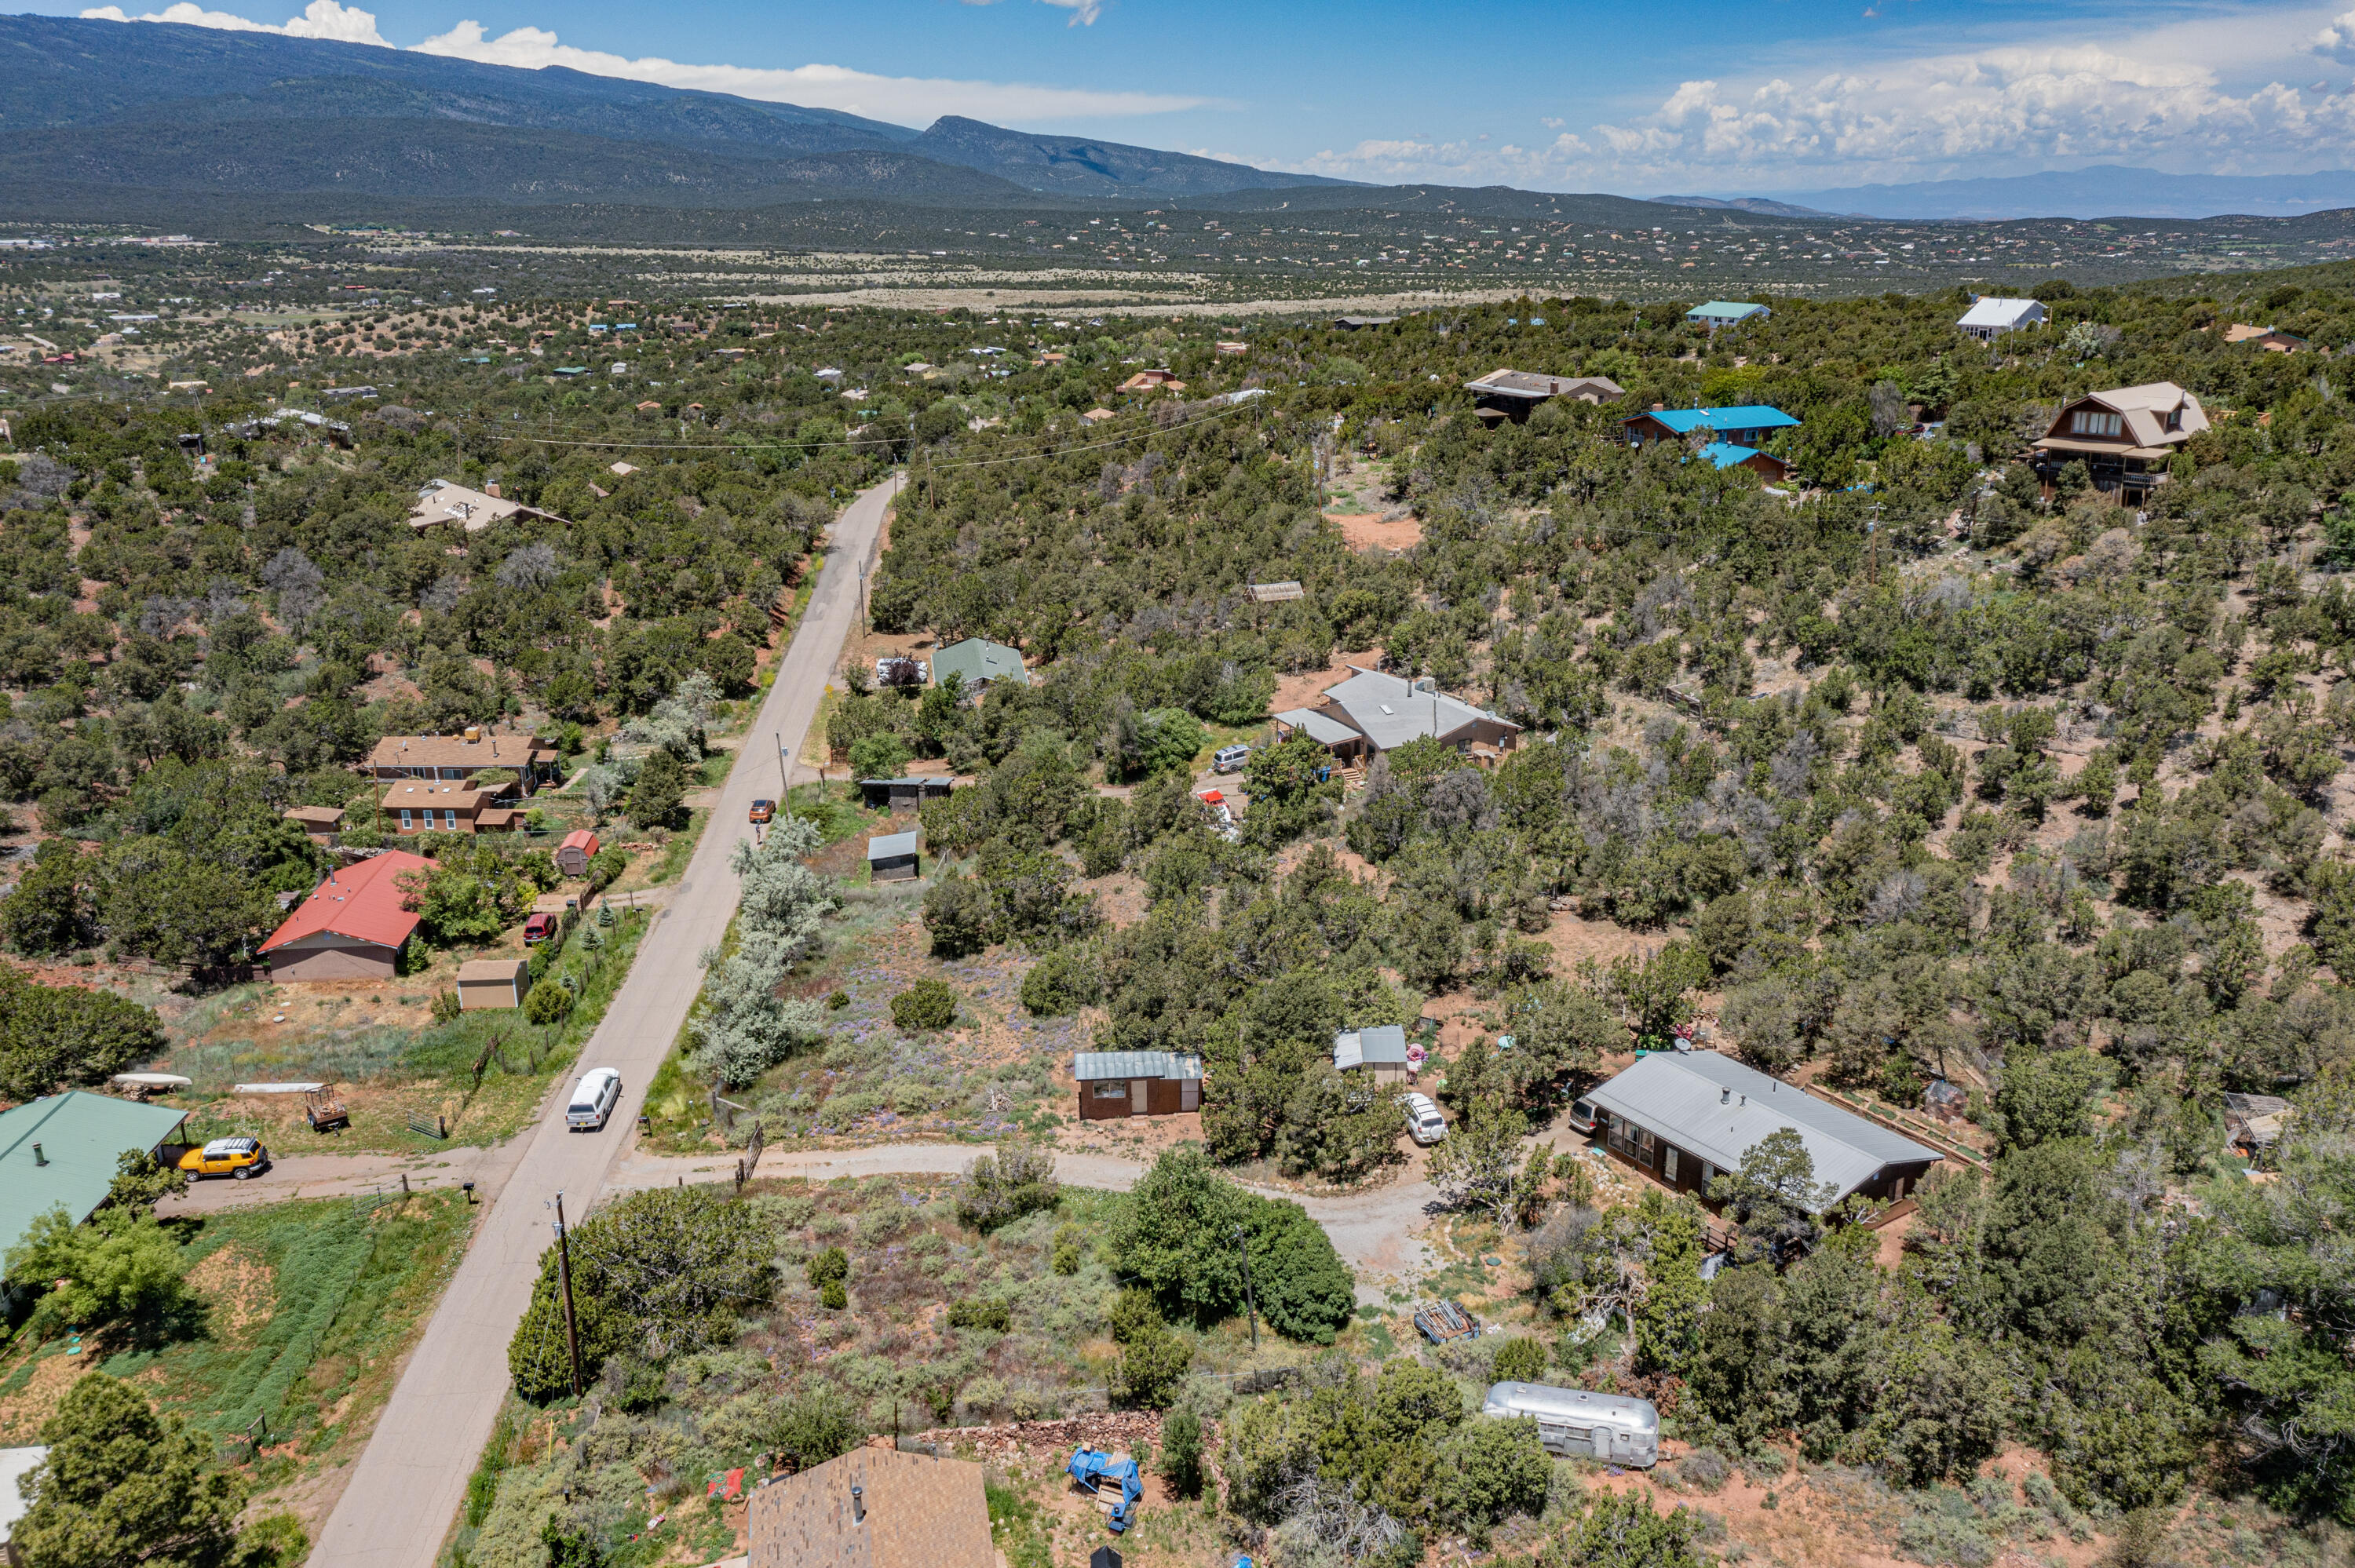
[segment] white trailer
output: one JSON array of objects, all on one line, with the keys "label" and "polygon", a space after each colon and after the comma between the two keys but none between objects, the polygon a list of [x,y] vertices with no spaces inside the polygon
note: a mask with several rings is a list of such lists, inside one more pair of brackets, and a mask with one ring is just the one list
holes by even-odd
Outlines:
[{"label": "white trailer", "polygon": [[1484,1402],[1483,1415],[1499,1418],[1533,1417],[1542,1447],[1563,1457],[1590,1458],[1638,1467],[1650,1467],[1657,1462],[1659,1422],[1656,1405],[1643,1399],[1518,1382],[1503,1382],[1490,1386]]}]

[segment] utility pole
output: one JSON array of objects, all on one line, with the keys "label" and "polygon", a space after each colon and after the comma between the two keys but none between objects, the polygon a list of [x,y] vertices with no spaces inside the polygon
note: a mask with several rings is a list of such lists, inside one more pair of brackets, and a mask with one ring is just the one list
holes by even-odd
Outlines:
[{"label": "utility pole", "polygon": [[572,1396],[579,1398],[582,1390],[574,1306],[569,1270],[569,1243],[562,1208],[562,1192],[559,1190],[555,1199],[557,1218],[555,1224],[559,1254],[559,1277],[564,1306],[566,1333],[570,1369],[570,1386]]},{"label": "utility pole", "polygon": [[1871,515],[1866,525],[1868,539],[1868,583],[1878,585],[1878,559],[1879,554],[1877,526],[1882,507],[1881,503],[1875,502],[1870,509]]},{"label": "utility pole", "polygon": [[1247,1237],[1242,1227],[1237,1224],[1232,1234],[1241,1250],[1250,1318],[1253,1351],[1255,1356],[1259,1350],[1259,1334],[1256,1317],[1255,1298],[1250,1268]]},{"label": "utility pole", "polygon": [[781,777],[781,789],[780,802],[782,806],[790,795],[790,785],[786,750],[783,745],[781,730],[774,733]]}]

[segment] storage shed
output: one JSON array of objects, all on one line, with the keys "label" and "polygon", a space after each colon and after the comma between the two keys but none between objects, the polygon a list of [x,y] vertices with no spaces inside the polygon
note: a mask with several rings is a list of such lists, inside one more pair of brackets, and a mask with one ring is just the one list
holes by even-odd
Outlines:
[{"label": "storage shed", "polygon": [[1937,1151],[1720,1054],[1671,1052],[1648,1054],[1583,1097],[1597,1110],[1598,1129],[1612,1152],[1676,1190],[1705,1192],[1717,1175],[1738,1168],[1745,1153],[1778,1129],[1796,1131],[1814,1163],[1814,1179],[1823,1190],[1814,1212],[1828,1211],[1850,1193],[1892,1201],[1905,1197],[1941,1157]]},{"label": "storage shed", "polygon": [[953,791],[954,780],[945,777],[910,777],[863,779],[858,780],[863,804],[869,810],[889,810],[895,812],[918,810],[926,800],[946,799]]},{"label": "storage shed", "polygon": [[1082,1052],[1074,1054],[1072,1072],[1078,1083],[1079,1114],[1082,1119],[1109,1119],[1137,1116],[1157,1116],[1199,1110],[1202,1074],[1200,1056],[1156,1051],[1137,1052]]},{"label": "storage shed", "polygon": [[1408,1056],[1403,1029],[1399,1025],[1388,1024],[1336,1033],[1331,1057],[1336,1071],[1365,1073],[1380,1083],[1402,1083],[1408,1075]]},{"label": "storage shed", "polygon": [[284,819],[299,826],[314,844],[322,847],[334,847],[338,840],[339,831],[345,813],[342,809],[324,806],[303,806],[290,809],[282,813]]},{"label": "storage shed", "polygon": [[871,882],[912,879],[920,875],[919,832],[911,831],[907,832],[874,836],[868,842],[867,858]]},{"label": "storage shed", "polygon": [[503,958],[474,959],[459,967],[457,987],[462,1010],[501,1009],[519,1007],[528,985],[528,960]]},{"label": "storage shed", "polygon": [[590,830],[581,829],[568,833],[554,853],[554,860],[559,873],[569,877],[585,877],[588,874],[589,864],[601,848],[597,836]]}]

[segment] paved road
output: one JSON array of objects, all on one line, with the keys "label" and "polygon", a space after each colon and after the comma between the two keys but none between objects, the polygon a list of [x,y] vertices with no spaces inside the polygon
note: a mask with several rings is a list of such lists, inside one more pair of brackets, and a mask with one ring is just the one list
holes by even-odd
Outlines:
[{"label": "paved road", "polygon": [[745,819],[751,799],[777,795],[776,736],[796,755],[857,615],[861,567],[870,557],[897,477],[860,494],[830,530],[826,565],[803,620],[670,906],[655,916],[626,980],[583,1054],[583,1065],[613,1065],[623,1075],[624,1095],[606,1132],[576,1136],[563,1127],[561,1096],[521,1143],[521,1155],[418,1344],[310,1559],[321,1568],[432,1568],[507,1388],[506,1344],[526,1307],[550,1232],[543,1203],[561,1189],[570,1219],[586,1213],[623,1150],[649,1080],[673,1043],[702,981],[698,954],[719,941],[737,906],[740,885],[727,865],[735,844],[751,833]]}]

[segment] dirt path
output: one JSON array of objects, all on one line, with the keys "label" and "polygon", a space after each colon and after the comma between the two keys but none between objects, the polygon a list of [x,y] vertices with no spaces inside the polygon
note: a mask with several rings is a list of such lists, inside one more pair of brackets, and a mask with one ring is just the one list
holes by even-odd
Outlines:
[{"label": "dirt path", "polygon": [[542,1204],[562,1192],[576,1221],[591,1208],[624,1149],[646,1087],[682,1025],[702,981],[699,953],[719,942],[739,902],[739,885],[728,863],[736,843],[751,835],[745,816],[751,800],[770,791],[775,736],[789,736],[795,750],[857,615],[859,587],[890,498],[898,490],[898,476],[860,494],[829,530],[828,558],[798,630],[721,793],[716,812],[667,906],[655,916],[625,982],[582,1054],[583,1065],[618,1067],[625,1087],[607,1130],[577,1136],[564,1127],[559,1096],[552,1098],[535,1129],[516,1140],[517,1163],[412,1355],[310,1558],[320,1568],[432,1568],[508,1385],[506,1344],[527,1306],[549,1234]]}]

